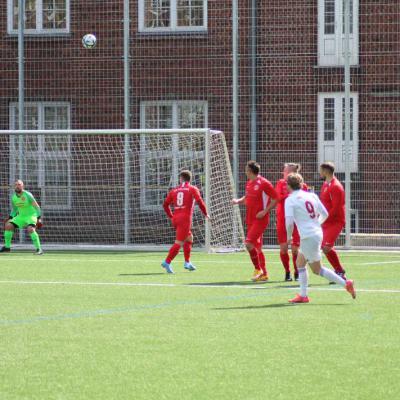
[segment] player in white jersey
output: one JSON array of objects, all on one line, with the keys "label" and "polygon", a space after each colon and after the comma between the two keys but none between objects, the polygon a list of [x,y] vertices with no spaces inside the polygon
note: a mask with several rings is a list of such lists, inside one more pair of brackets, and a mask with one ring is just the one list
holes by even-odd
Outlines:
[{"label": "player in white jersey", "polygon": [[296,172],[288,175],[287,180],[289,196],[286,200],[285,205],[285,217],[287,237],[291,238],[295,223],[298,228],[300,235],[300,245],[299,254],[297,260],[297,265],[299,273],[300,293],[294,298],[288,301],[292,303],[308,303],[308,274],[306,266],[307,262],[314,273],[323,277],[344,287],[351,295],[355,299],[356,295],[353,281],[344,279],[331,270],[321,265],[321,245],[323,236],[321,226],[328,216],[327,210],[315,194],[301,190],[303,181],[302,176]]}]

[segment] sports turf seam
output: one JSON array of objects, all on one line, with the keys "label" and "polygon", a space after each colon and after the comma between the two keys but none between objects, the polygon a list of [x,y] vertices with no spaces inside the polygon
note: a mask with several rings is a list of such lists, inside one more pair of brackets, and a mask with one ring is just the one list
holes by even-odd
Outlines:
[{"label": "sports turf seam", "polygon": [[190,300],[161,303],[159,304],[149,304],[127,307],[121,307],[109,309],[103,309],[73,313],[63,314],[59,315],[41,316],[26,319],[16,320],[0,320],[0,326],[22,325],[31,324],[44,321],[58,321],[68,319],[85,318],[122,313],[165,308],[184,305],[200,305],[214,302],[223,301],[248,299],[251,298],[265,296],[265,294],[258,293],[254,294],[231,296],[233,295],[199,300]]}]

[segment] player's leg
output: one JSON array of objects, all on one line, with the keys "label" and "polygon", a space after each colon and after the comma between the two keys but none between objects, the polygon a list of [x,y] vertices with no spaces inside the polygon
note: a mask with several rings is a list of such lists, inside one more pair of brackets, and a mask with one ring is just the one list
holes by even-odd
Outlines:
[{"label": "player's leg", "polygon": [[297,268],[297,258],[299,250],[300,244],[300,236],[296,224],[292,235],[292,244],[291,248],[292,254],[292,260],[294,268],[294,277],[296,281],[298,280],[299,276],[299,274]]},{"label": "player's leg", "polygon": [[0,252],[9,252],[11,248],[11,243],[15,228],[18,228],[18,226],[15,222],[11,222],[16,219],[14,218],[5,223],[4,232],[4,245],[0,250]]},{"label": "player's leg", "polygon": [[337,253],[334,248],[334,244],[341,232],[344,227],[340,224],[332,224],[326,225],[326,223],[323,227],[323,236],[322,249],[328,260],[338,275],[345,279],[345,271],[340,261]]},{"label": "player's leg", "polygon": [[326,279],[330,282],[334,282],[334,283],[338,284],[346,289],[355,300],[356,294],[353,281],[344,279],[333,271],[321,265],[321,261],[315,261],[317,262],[310,263],[310,267],[315,274],[320,276]]},{"label": "player's leg", "polygon": [[300,295],[299,293],[292,299],[288,302],[295,303],[309,303],[308,292],[308,279],[309,281],[307,266],[307,260],[301,249],[298,254],[297,261],[297,267],[299,274]]},{"label": "player's leg", "polygon": [[287,235],[286,231],[285,222],[280,219],[278,219],[277,224],[277,235],[278,241],[280,248],[280,258],[285,271],[285,281],[290,281],[292,280],[290,272],[290,261],[287,242]]},{"label": "player's leg", "polygon": [[184,257],[185,261],[184,264],[184,268],[190,271],[195,271],[196,267],[192,264],[190,260],[191,252],[193,241],[193,237],[192,232],[189,232],[189,234],[186,238],[183,245]]},{"label": "player's leg", "polygon": [[252,224],[247,226],[247,233],[245,241],[245,245],[247,252],[248,250],[249,255],[254,267],[254,271],[252,279],[256,277],[262,273],[261,267],[260,266],[259,255],[257,250],[255,246],[257,242],[257,238],[255,230],[255,226],[256,225]]},{"label": "player's leg", "polygon": [[41,248],[40,238],[35,228],[36,228],[36,224],[31,224],[27,226],[27,231],[31,239],[36,251],[35,254],[40,255],[44,254]]},{"label": "player's leg", "polygon": [[180,249],[184,242],[190,231],[190,223],[189,223],[182,219],[173,219],[172,223],[174,228],[176,231],[176,239],[174,243],[169,250],[168,254],[165,260],[160,264],[166,271],[166,272],[171,274],[174,273],[171,263],[174,258],[179,254]]},{"label": "player's leg", "polygon": [[262,250],[263,242],[263,235],[261,235],[258,239],[256,244],[256,248],[258,252],[259,262],[260,269],[262,273],[262,276],[258,279],[263,281],[268,280],[268,273],[266,267],[266,260],[265,255]]},{"label": "player's leg", "polygon": [[318,270],[318,265],[320,265],[321,255],[321,251],[322,235],[317,235],[315,236],[306,238],[301,241],[301,245],[297,259],[297,266],[299,273],[299,281],[300,285],[301,293],[293,299],[288,301],[294,303],[308,303],[309,301],[307,290],[308,288],[308,273],[306,267],[306,265],[308,262],[314,273]]},{"label": "player's leg", "polygon": [[257,281],[261,280],[265,281],[268,280],[268,277],[266,269],[265,264],[260,261],[260,252],[262,237],[264,230],[266,229],[265,222],[262,223],[257,221],[255,222],[249,227],[246,238],[245,245],[255,269],[252,280]]}]

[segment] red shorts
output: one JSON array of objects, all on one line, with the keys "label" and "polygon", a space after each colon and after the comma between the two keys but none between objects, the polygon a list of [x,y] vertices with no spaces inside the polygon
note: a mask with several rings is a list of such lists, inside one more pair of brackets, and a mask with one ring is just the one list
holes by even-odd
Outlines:
[{"label": "red shorts", "polygon": [[176,231],[176,240],[179,241],[185,241],[186,238],[192,234],[191,229],[192,221],[186,217],[179,217],[177,218],[173,218],[172,222],[173,226]]},{"label": "red shorts", "polygon": [[[276,224],[277,231],[277,235],[278,243],[281,244],[287,243],[287,234],[285,222],[280,219],[277,219],[277,226]],[[296,225],[295,224],[294,229],[292,235],[292,245],[298,247],[300,246],[300,236]]]},{"label": "red shorts", "polygon": [[269,221],[259,220],[261,221],[256,221],[251,224],[249,224],[247,228],[248,228],[246,237],[245,242],[250,243],[252,243],[255,247],[259,247],[262,243],[262,240],[263,234],[267,227],[268,227]]},{"label": "red shorts", "polygon": [[341,223],[330,223],[326,224],[326,223],[322,225],[323,235],[322,247],[328,246],[329,247],[333,247],[343,228],[345,224]]}]

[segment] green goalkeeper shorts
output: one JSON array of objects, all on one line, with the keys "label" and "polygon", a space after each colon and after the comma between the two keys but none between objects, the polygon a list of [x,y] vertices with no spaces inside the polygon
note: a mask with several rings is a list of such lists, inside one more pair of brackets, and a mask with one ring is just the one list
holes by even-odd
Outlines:
[{"label": "green goalkeeper shorts", "polygon": [[37,217],[35,216],[22,216],[18,215],[15,217],[8,221],[15,225],[20,229],[26,228],[27,226],[31,225],[36,226],[37,221]]}]

